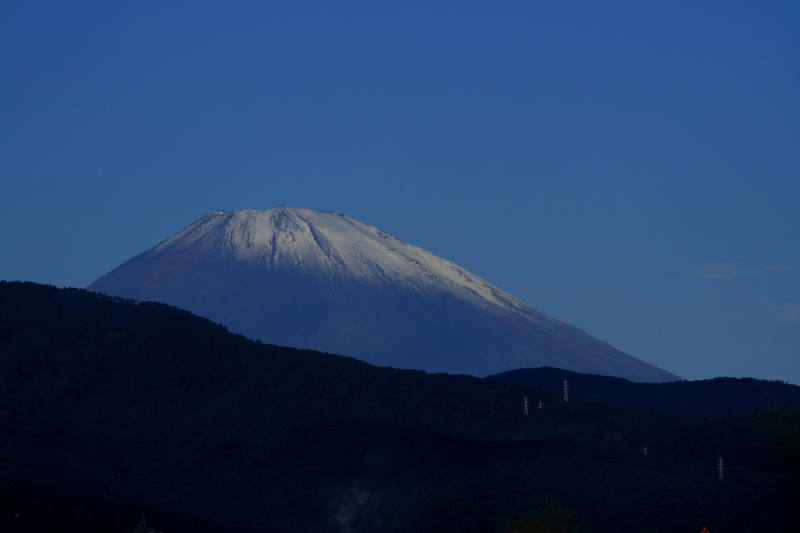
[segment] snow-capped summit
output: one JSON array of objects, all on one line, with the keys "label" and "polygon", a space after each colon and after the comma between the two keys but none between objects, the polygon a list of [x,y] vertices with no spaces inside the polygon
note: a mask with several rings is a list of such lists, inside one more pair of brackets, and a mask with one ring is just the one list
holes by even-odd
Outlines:
[{"label": "snow-capped summit", "polygon": [[270,343],[348,355],[379,365],[482,376],[511,369],[549,365],[584,372],[618,376],[637,381],[668,381],[680,378],[621,352],[579,330],[537,310],[452,263],[336,211],[324,212],[280,206],[269,210],[214,211],[173,236],[127,262],[87,287],[92,290],[141,300],[156,300],[179,306],[223,324],[233,331]]}]

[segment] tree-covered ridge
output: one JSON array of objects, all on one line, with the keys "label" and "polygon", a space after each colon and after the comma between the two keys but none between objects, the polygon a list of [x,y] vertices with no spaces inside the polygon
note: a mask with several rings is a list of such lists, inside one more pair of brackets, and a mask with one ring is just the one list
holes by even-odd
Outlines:
[{"label": "tree-covered ridge", "polygon": [[0,320],[55,323],[81,325],[130,327],[135,326],[187,326],[210,327],[226,330],[224,326],[216,324],[207,319],[170,305],[156,302],[140,302],[76,288],[61,288],[29,282],[0,280]]},{"label": "tree-covered ridge", "polygon": [[[798,497],[800,417],[792,413],[733,414],[710,420],[650,411],[632,411],[577,395],[564,403],[556,389],[563,377],[545,387],[494,382],[471,377],[374,367],[351,358],[262,344],[195,320],[166,306],[166,321],[145,306],[109,301],[87,292],[55,290],[65,308],[86,308],[75,316],[105,316],[105,322],[68,323],[11,316],[15,304],[25,308],[24,290],[48,313],[47,287],[17,285],[18,297],[3,300],[0,331],[0,489],[30,493],[43,490],[120,504],[139,504],[182,512],[231,525],[288,531],[523,531],[545,526],[554,531],[684,531],[706,526],[713,531],[745,531],[755,527],[780,527],[798,518],[790,503]],[[715,463],[721,455],[727,463],[726,479],[719,481]],[[522,399],[530,399],[529,415],[523,415]]]},{"label": "tree-covered ridge", "polygon": [[659,383],[636,383],[620,378],[585,374],[547,367],[508,371],[487,377],[488,380],[558,389],[562,380],[568,380],[572,394],[577,394],[629,409],[638,409],[670,413],[676,413],[703,418],[715,418],[729,413],[780,412],[800,413],[800,386],[778,381],[759,380],[752,378],[740,378],[720,377],[706,380]]}]

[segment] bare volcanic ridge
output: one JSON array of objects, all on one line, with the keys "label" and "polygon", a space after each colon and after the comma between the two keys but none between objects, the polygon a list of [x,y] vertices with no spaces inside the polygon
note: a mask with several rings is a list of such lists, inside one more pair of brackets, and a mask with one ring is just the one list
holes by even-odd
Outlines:
[{"label": "bare volcanic ridge", "polygon": [[577,328],[542,313],[456,265],[421,248],[406,243],[378,229],[336,212],[324,212],[280,206],[269,210],[215,211],[149,250],[139,254],[88,286],[90,290],[137,300],[165,302],[204,316],[248,337],[283,346],[306,348],[355,357],[376,365],[483,376],[520,368],[550,366],[586,373],[622,377],[633,381],[662,382],[681,378],[613,348]]}]

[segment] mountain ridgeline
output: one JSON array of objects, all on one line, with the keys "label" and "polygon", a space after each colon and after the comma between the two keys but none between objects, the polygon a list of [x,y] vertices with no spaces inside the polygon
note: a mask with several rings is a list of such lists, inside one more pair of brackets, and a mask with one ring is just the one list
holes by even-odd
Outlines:
[{"label": "mountain ridgeline", "polygon": [[[716,380],[673,384],[691,388],[670,390],[670,399],[652,400],[651,391],[670,384],[641,384],[549,368],[511,377],[523,383],[377,367],[353,358],[263,344],[167,305],[117,300],[85,291],[16,282],[0,282],[0,494],[9,495],[0,506],[2,531],[51,531],[56,520],[89,531],[131,531],[137,511],[146,512],[157,530],[297,532],[495,532],[554,531],[573,532],[660,531],[745,531],[790,528],[800,517],[794,504],[800,497],[800,420],[795,386],[751,380],[723,380],[728,395],[750,395],[754,384],[779,400],[759,404],[766,412],[720,412]],[[658,411],[675,399],[698,408],[691,416]],[[608,387],[622,391],[610,400],[634,409],[594,400]],[[573,395],[564,403],[558,386],[567,378]],[[719,479],[718,458],[724,457],[724,479]]]},{"label": "mountain ridgeline", "polygon": [[488,380],[547,388],[562,392],[562,381],[568,380],[569,392],[625,408],[680,414],[703,418],[715,418],[731,413],[782,412],[800,413],[800,387],[779,381],[772,381],[744,378],[721,377],[707,380],[660,383],[636,383],[620,378],[584,374],[550,367],[519,369],[487,377]]},{"label": "mountain ridgeline", "polygon": [[90,290],[126,298],[168,303],[204,316],[250,338],[279,345],[319,350],[354,357],[381,366],[482,376],[518,368],[549,366],[646,382],[680,381],[679,377],[622,352],[576,328],[531,307],[462,268],[423,249],[404,242],[375,227],[357,221],[338,212],[324,212],[280,206],[269,210],[218,211],[208,214],[175,235],[136,256],[89,285]]}]

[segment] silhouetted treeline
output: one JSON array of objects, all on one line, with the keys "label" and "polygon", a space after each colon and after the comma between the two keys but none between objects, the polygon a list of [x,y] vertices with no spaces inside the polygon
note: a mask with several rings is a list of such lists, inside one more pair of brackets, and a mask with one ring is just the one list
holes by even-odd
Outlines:
[{"label": "silhouetted treeline", "polygon": [[60,288],[50,285],[16,281],[12,282],[0,281],[0,319],[15,321],[25,321],[80,325],[132,327],[130,326],[187,326],[210,327],[228,331],[225,327],[176,307],[156,302],[140,302],[115,296],[110,296],[76,288]]},{"label": "silhouetted treeline", "polygon": [[494,381],[544,387],[559,391],[563,381],[567,379],[571,394],[584,396],[625,408],[684,414],[702,418],[714,418],[733,413],[751,413],[768,411],[800,413],[800,386],[777,381],[759,380],[752,378],[738,378],[722,377],[706,380],[659,383],[636,383],[620,378],[585,374],[547,367],[508,371],[485,378]]},{"label": "silhouetted treeline", "polygon": [[[247,527],[275,531],[424,531],[429,532],[594,531],[737,531],[788,527],[800,517],[793,503],[800,498],[800,415],[785,412],[735,413],[710,420],[670,413],[627,409],[577,395],[561,402],[557,383],[544,386],[376,367],[350,358],[253,342],[170,306],[114,301],[89,292],[27,284],[0,283],[0,490],[20,495],[19,507],[37,498],[50,513],[111,532],[101,514],[68,502],[80,499],[102,507],[146,508],[158,515],[215,521],[228,527]],[[726,461],[725,480],[720,480],[715,466],[720,455]],[[569,374],[569,381],[580,390],[580,375]],[[529,415],[523,415],[523,396],[530,399]],[[53,303],[61,303],[61,322],[53,312]]]}]

